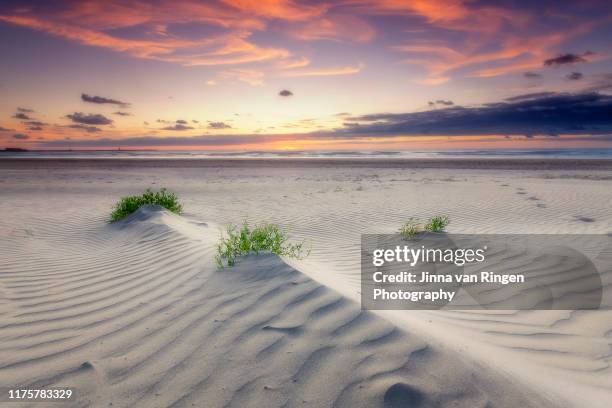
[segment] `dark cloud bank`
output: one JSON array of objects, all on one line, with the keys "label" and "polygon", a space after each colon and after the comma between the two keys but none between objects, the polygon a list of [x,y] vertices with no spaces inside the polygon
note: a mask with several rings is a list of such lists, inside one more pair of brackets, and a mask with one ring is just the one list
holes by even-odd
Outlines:
[{"label": "dark cloud bank", "polygon": [[546,135],[591,133],[598,134],[612,131],[612,96],[598,93],[566,94],[544,92],[509,98],[502,102],[473,107],[453,107],[422,112],[391,114],[376,114],[347,118],[348,124],[339,132],[361,135],[484,135],[490,134],[513,135],[530,135],[539,134]]}]

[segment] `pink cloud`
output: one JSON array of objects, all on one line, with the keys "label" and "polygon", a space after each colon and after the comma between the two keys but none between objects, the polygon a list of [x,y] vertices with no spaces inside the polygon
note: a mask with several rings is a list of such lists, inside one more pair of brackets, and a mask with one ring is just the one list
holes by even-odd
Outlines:
[{"label": "pink cloud", "polygon": [[[225,65],[286,58],[291,54],[284,48],[260,46],[251,40],[252,30],[260,30],[266,28],[266,23],[263,19],[239,13],[230,5],[189,1],[171,1],[165,0],[153,5],[143,1],[128,2],[110,1],[89,1],[77,3],[71,3],[69,7],[52,12],[40,13],[33,9],[22,10],[11,14],[0,15],[1,21],[41,31],[87,45],[105,48],[126,53],[138,58],[174,62],[185,65]],[[194,39],[168,35],[168,24],[191,22],[200,23],[226,28],[226,33]],[[149,26],[148,35],[138,39],[122,37],[108,30],[139,26]],[[271,10],[269,14],[276,15],[278,11]],[[288,5],[282,10],[291,10]],[[265,9],[260,14],[266,15]]]}]

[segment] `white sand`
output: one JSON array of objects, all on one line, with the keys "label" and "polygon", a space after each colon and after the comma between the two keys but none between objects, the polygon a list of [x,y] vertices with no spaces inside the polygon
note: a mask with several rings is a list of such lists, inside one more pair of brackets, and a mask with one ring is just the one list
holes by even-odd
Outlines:
[{"label": "white sand", "polygon": [[[0,207],[0,387],[71,386],[77,390],[75,406],[164,406],[380,406],[402,399],[411,406],[609,406],[612,399],[612,374],[609,367],[612,338],[612,313],[608,311],[460,312],[393,311],[376,314],[359,311],[359,234],[394,232],[406,218],[448,214],[451,218],[450,232],[529,233],[609,233],[612,229],[612,174],[608,172],[347,168],[242,168],[198,169],[85,168],[79,166],[41,170],[3,169],[0,175],[2,198]],[[291,227],[293,237],[310,241],[313,254],[303,261],[288,261],[290,268],[273,256],[244,259],[237,268],[216,272],[212,259],[220,225],[244,220],[277,222]],[[115,198],[149,187],[167,186],[182,197],[186,213],[182,218],[156,210],[142,211],[118,226],[105,223]]]}]

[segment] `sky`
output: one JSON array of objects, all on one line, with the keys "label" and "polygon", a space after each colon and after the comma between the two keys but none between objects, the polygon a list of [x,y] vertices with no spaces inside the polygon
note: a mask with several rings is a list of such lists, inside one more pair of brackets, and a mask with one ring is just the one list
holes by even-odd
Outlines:
[{"label": "sky", "polygon": [[0,7],[0,146],[33,149],[118,149],[295,150],[381,150],[551,148],[612,148],[612,3],[604,1],[355,0],[321,1],[257,0],[53,1],[3,0]]}]

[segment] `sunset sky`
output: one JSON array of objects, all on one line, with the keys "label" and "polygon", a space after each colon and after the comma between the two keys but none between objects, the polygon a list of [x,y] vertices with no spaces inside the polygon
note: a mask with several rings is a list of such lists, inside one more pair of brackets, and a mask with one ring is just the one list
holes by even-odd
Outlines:
[{"label": "sunset sky", "polygon": [[612,147],[612,6],[609,1],[560,1],[364,0],[294,2],[285,0],[157,1],[106,1],[3,1],[0,6],[0,146],[48,149],[85,148],[151,148],[237,150],[433,149],[562,147]]}]

